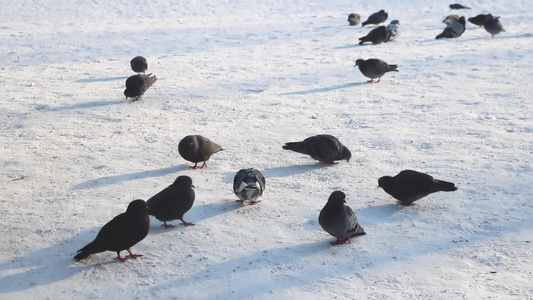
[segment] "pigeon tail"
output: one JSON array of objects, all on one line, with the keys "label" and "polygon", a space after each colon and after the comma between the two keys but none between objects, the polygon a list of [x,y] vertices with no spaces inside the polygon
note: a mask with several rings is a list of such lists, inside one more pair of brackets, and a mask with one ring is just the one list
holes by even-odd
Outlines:
[{"label": "pigeon tail", "polygon": [[368,24],[370,23],[367,21],[366,21],[362,23],[362,27],[363,27]]},{"label": "pigeon tail", "polygon": [[443,191],[454,191],[458,189],[455,185],[455,184],[450,182],[439,180],[435,180],[436,182],[436,184],[434,184],[434,192]]},{"label": "pigeon tail", "polygon": [[398,65],[389,65],[387,71],[385,72],[389,72],[393,71],[398,72],[400,71],[398,69],[397,71]]},{"label": "pigeon tail", "polygon": [[357,229],[355,231],[350,237],[354,237],[362,235],[366,235],[366,233],[362,227],[358,224],[357,225]]},{"label": "pigeon tail", "polygon": [[285,145],[281,147],[286,150],[291,150],[300,153],[309,155],[309,152],[305,143],[301,142],[287,142],[289,143],[285,143]]},{"label": "pigeon tail", "polygon": [[147,89],[151,87],[157,80],[156,76],[154,74],[153,77],[151,72],[150,74],[146,75],[148,76],[147,79]]},{"label": "pigeon tail", "polygon": [[77,251],[77,253],[74,257],[74,259],[78,261],[86,258],[92,254],[102,252],[97,250],[95,245],[94,242],[89,243],[89,244]]}]

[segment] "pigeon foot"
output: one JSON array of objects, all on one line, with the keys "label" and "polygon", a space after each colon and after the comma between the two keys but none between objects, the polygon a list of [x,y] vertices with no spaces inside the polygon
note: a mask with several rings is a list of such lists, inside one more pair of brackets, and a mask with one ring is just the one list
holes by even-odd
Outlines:
[{"label": "pigeon foot", "polygon": [[338,240],[334,242],[330,242],[331,245],[341,245],[346,243],[350,243],[351,245],[351,242],[349,238],[347,238],[343,240],[341,239],[336,239]]}]

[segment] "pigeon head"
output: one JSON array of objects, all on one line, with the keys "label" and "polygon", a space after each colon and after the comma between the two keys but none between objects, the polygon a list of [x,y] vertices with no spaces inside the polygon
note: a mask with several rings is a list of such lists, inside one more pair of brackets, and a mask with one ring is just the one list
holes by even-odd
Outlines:
[{"label": "pigeon head", "polygon": [[345,204],[346,202],[346,196],[344,192],[340,191],[334,191],[330,196],[328,200],[328,204]]},{"label": "pigeon head", "polygon": [[346,159],[344,160],[349,161],[351,158],[351,153],[349,149],[345,146],[343,148],[343,159]]},{"label": "pigeon head", "polygon": [[193,183],[192,185],[192,181],[191,177],[187,176],[178,176],[172,185],[180,186],[185,187],[194,187]]},{"label": "pigeon head", "polygon": [[126,213],[129,214],[138,214],[147,213],[146,201],[145,203],[145,201],[141,199],[137,199],[130,202],[127,208]]},{"label": "pigeon head", "polygon": [[128,97],[132,98],[130,97],[134,97],[136,96],[132,95],[131,91],[127,89],[124,90],[124,94],[128,99]]},{"label": "pigeon head", "polygon": [[383,9],[378,12],[380,13],[385,13],[385,11]]},{"label": "pigeon head", "polygon": [[464,25],[466,24],[465,17],[463,16],[457,21]]},{"label": "pigeon head", "polygon": [[363,65],[361,64],[365,61],[362,59],[357,59],[354,67],[357,66]]},{"label": "pigeon head", "polygon": [[390,24],[400,24],[398,20],[394,20],[390,22],[392,23]]},{"label": "pigeon head", "polygon": [[380,187],[384,189],[386,189],[389,185],[392,180],[392,177],[390,176],[384,176],[378,179],[378,187]]}]

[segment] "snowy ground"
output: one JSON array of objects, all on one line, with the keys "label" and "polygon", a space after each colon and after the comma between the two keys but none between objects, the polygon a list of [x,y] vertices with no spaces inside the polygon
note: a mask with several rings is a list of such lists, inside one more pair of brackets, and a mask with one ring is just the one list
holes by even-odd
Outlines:
[{"label": "snowy ground", "polygon": [[[2,2],[0,30],[0,160],[0,299],[162,298],[166,299],[533,299],[533,123],[532,119],[533,37],[533,7],[529,1],[465,1],[473,10],[452,11],[447,8],[451,1],[343,1],[291,0],[106,1],[26,0]],[[165,229],[153,218],[149,236],[132,249],[146,256],[135,261],[117,262],[110,251],[78,263],[73,261],[74,252],[92,240],[103,224],[124,210],[129,202],[137,198],[147,199],[183,174],[191,176],[196,186],[196,203],[186,216],[196,227]],[[377,185],[377,178],[411,168],[457,183],[457,192],[433,194],[410,207],[401,207]],[[317,218],[331,191],[342,189],[368,235],[356,238],[352,244],[330,247],[333,238],[320,229]],[[333,134],[352,150],[352,161],[332,166],[321,165],[307,157],[280,149],[283,143],[322,133]],[[403,25],[403,33],[395,43],[356,46],[357,39],[373,28],[347,27],[346,16],[355,11],[363,17],[383,8]],[[467,17],[489,12],[499,16],[507,31],[495,38],[471,24],[458,40],[434,40],[444,27],[442,18],[456,12]],[[187,134],[203,134],[226,148],[213,156],[206,170],[189,170],[177,150],[178,141]],[[236,203],[230,184],[236,171],[246,167],[260,168],[268,179],[263,202],[250,207]],[[160,78],[139,103],[129,103],[123,99],[124,80],[132,74],[128,60],[137,55],[147,56],[150,71]],[[388,73],[379,84],[370,84],[353,65],[356,59],[374,57],[399,65],[400,73]]]}]

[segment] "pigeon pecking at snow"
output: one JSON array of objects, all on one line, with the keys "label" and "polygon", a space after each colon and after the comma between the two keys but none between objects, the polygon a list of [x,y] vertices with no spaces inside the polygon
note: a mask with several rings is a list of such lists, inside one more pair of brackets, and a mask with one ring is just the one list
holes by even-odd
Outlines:
[{"label": "pigeon pecking at snow", "polygon": [[443,191],[453,191],[458,190],[454,183],[438,180],[427,174],[411,170],[402,170],[400,173],[393,177],[389,176],[384,176],[378,179],[378,186],[384,189],[383,190],[406,206],[412,205],[414,201],[416,201],[432,193]]},{"label": "pigeon pecking at snow", "polygon": [[[201,168],[207,167],[206,161],[210,158],[212,154],[216,153],[223,150],[221,146],[204,137],[200,135],[190,135],[185,137],[179,142],[178,147],[179,152],[182,157],[186,160],[195,163],[195,165],[191,167],[192,169]],[[203,162],[203,165],[200,167],[196,166],[199,162]]]},{"label": "pigeon pecking at snow", "polygon": [[144,94],[157,80],[156,76],[151,74],[146,75],[144,74],[138,74],[130,76],[126,81],[126,88],[123,94],[128,98],[134,98],[133,102],[141,99]]},{"label": "pigeon pecking at snow", "polygon": [[320,212],[318,220],[322,228],[328,233],[338,239],[334,242],[331,242],[332,245],[336,245],[348,243],[351,243],[350,238],[366,234],[363,228],[358,223],[354,212],[346,203],[346,196],[344,192],[340,191],[334,191],[330,196],[326,204]]},{"label": "pigeon pecking at snow", "polygon": [[331,164],[336,164],[335,161],[344,159],[348,162],[351,157],[351,151],[346,147],[334,136],[325,134],[321,134],[307,138],[305,140],[298,142],[287,142],[282,148],[286,150],[289,150],[308,155],[312,158],[321,162]]},{"label": "pigeon pecking at snow", "polygon": [[362,23],[362,27],[364,27],[366,25],[373,24],[378,25],[378,24],[386,21],[388,17],[388,15],[384,10],[380,10],[379,12],[374,13],[370,15],[366,21]]},{"label": "pigeon pecking at snow", "polygon": [[361,59],[357,59],[355,65],[358,66],[362,74],[371,79],[367,82],[373,82],[374,78],[378,78],[377,82],[380,82],[381,77],[386,73],[393,71],[397,72],[398,65],[390,65],[384,61],[377,59],[371,59],[365,60]]},{"label": "pigeon pecking at snow", "polygon": [[168,228],[174,226],[165,222],[178,219],[182,221],[182,225],[189,226],[194,226],[195,224],[187,222],[183,219],[183,215],[190,210],[193,205],[195,198],[194,186],[192,183],[192,179],[188,176],[179,176],[173,183],[152,197],[145,203],[148,208],[148,213],[160,221],[164,222],[161,226]]},{"label": "pigeon pecking at snow", "polygon": [[134,72],[139,73],[143,73],[147,71],[148,65],[146,58],[145,58],[142,56],[135,56],[130,62],[131,67]]},{"label": "pigeon pecking at snow", "polygon": [[250,201],[253,205],[261,201],[257,199],[262,196],[264,190],[266,185],[265,178],[259,170],[252,168],[242,169],[238,171],[234,178],[233,188],[235,195],[239,198],[238,202]]},{"label": "pigeon pecking at snow", "polygon": [[[130,248],[145,238],[149,231],[150,222],[145,201],[138,199],[129,203],[126,212],[118,215],[102,227],[95,239],[84,247],[77,251],[74,259],[79,261],[88,257],[89,255],[106,251],[115,251],[117,254],[117,259],[123,262],[130,258],[136,258],[143,255],[133,254],[130,250]],[[124,250],[128,251],[129,255],[125,257],[120,257],[120,252]]]},{"label": "pigeon pecking at snow", "polygon": [[496,35],[503,31],[504,33],[505,31],[499,19],[501,17],[495,17],[490,14],[488,14],[484,22],[484,26],[485,30],[491,34],[492,38]]},{"label": "pigeon pecking at snow", "polygon": [[456,38],[462,35],[465,31],[465,24],[466,26],[465,18],[463,15],[459,20],[448,24],[447,26],[442,33],[436,36],[436,39],[447,38]]},{"label": "pigeon pecking at snow", "polygon": [[390,35],[388,41],[392,41],[396,39],[401,33],[401,26],[398,20],[394,20],[388,25],[387,26],[387,30],[389,31]]},{"label": "pigeon pecking at snow", "polygon": [[360,22],[360,15],[355,13],[350,13],[347,20],[348,21],[350,26],[355,26],[359,24]]},{"label": "pigeon pecking at snow", "polygon": [[359,43],[360,45],[366,42],[371,42],[374,44],[380,44],[380,43],[388,41],[390,37],[390,33],[386,26],[380,26],[371,30],[366,36],[359,38],[360,42]]},{"label": "pigeon pecking at snow", "polygon": [[478,27],[483,27],[487,16],[486,14],[480,14],[476,16],[468,18],[468,21],[475,25],[480,26]]}]

